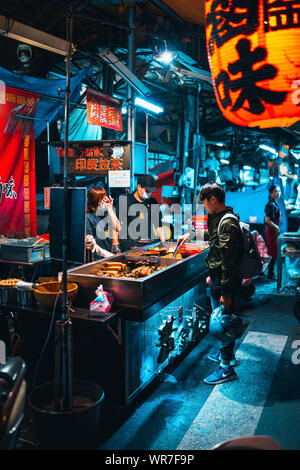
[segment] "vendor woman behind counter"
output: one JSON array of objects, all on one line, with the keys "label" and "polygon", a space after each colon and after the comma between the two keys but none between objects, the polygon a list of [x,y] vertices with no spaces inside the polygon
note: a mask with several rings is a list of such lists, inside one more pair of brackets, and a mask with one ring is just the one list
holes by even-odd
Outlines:
[{"label": "vendor woman behind counter", "polygon": [[96,259],[113,256],[112,250],[113,240],[113,233],[118,233],[120,230],[120,224],[113,208],[113,199],[109,196],[104,188],[99,186],[92,186],[88,192],[88,196],[86,222],[86,248],[91,251]]}]

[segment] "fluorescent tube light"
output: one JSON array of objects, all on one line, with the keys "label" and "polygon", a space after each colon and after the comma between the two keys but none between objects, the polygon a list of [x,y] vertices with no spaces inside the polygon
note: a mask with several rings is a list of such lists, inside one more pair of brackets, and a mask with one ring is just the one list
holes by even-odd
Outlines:
[{"label": "fluorescent tube light", "polygon": [[259,147],[260,148],[273,154],[274,155],[278,156],[278,152],[273,148],[263,144],[259,145]]},{"label": "fluorescent tube light", "polygon": [[290,151],[290,152],[297,160],[300,159],[300,153],[297,153],[291,150]]},{"label": "fluorescent tube light", "polygon": [[[4,16],[0,15],[0,34],[15,40],[29,44],[64,56],[68,55],[69,46],[68,41],[52,35],[27,25],[11,19]],[[74,49],[73,45],[71,49]]]},{"label": "fluorescent tube light", "polygon": [[164,111],[162,107],[155,105],[152,103],[144,100],[138,97],[135,98],[135,103],[136,105],[153,112],[157,114],[158,114]]}]

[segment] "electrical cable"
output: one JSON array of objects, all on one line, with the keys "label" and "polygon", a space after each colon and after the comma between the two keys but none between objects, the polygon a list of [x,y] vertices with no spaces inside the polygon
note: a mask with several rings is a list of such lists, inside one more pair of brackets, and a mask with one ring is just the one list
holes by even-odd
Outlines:
[{"label": "electrical cable", "polygon": [[47,336],[42,349],[41,353],[39,357],[34,371],[32,383],[32,389],[34,389],[38,371],[39,369],[40,363],[48,343],[53,325],[55,314],[56,307],[59,295],[62,291],[60,288],[56,296],[53,307],[50,324]]}]

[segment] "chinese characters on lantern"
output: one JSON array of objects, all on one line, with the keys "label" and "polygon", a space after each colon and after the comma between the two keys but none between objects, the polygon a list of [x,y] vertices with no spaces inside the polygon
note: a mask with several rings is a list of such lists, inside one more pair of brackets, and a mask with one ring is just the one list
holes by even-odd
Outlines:
[{"label": "chinese characters on lantern", "polygon": [[[228,71],[233,75],[241,74],[241,78],[231,80],[229,74],[223,70],[216,78],[216,88],[221,102],[224,108],[233,105],[229,94],[229,90],[240,92],[231,110],[235,111],[243,107],[253,114],[261,114],[265,109],[264,103],[275,104],[281,104],[286,98],[287,92],[274,91],[266,89],[257,85],[258,81],[274,78],[277,74],[277,68],[268,64],[262,65],[254,70],[253,66],[266,58],[266,50],[260,46],[251,51],[250,48],[250,41],[247,39],[241,39],[237,44],[236,49],[240,58],[235,62],[228,65]],[[224,94],[224,98],[222,98],[219,90],[220,84],[223,84]],[[246,102],[248,102],[248,107],[244,107]]]},{"label": "chinese characters on lantern", "polygon": [[[218,0],[211,1],[211,9],[206,17],[207,25],[211,25],[212,29],[210,34],[209,47],[210,53],[214,54],[214,43],[218,49],[229,40],[242,34],[249,35],[256,31],[259,25],[259,0],[234,0],[230,1]],[[263,6],[264,28],[266,32],[281,29],[295,28],[300,26],[300,1],[290,0],[263,0]]]},{"label": "chinese characters on lantern", "polygon": [[300,41],[300,0],[205,0],[206,25],[206,37],[209,62],[212,73],[216,97],[220,108],[226,118],[235,123],[241,125],[266,127],[290,125],[300,119],[300,112],[297,98],[299,91],[300,62],[298,53]]},{"label": "chinese characters on lantern", "polygon": [[245,34],[248,35],[254,32],[258,24],[258,0],[234,0],[231,2],[220,0],[214,0],[212,3],[211,10],[207,15],[207,25],[212,25],[212,30],[209,42],[209,50],[212,55],[214,52],[214,43],[218,49],[229,40],[241,34]]},{"label": "chinese characters on lantern", "polygon": [[299,27],[300,23],[300,1],[290,0],[280,0],[274,1],[268,0],[264,0],[264,27],[265,31],[275,31],[281,29],[285,29]]}]

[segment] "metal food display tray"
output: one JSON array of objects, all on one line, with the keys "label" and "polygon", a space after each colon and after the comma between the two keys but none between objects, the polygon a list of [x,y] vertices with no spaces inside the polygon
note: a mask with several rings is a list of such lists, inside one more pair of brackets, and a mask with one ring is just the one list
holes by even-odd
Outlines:
[{"label": "metal food display tray", "polygon": [[[90,302],[96,297],[95,290],[101,283],[104,289],[111,292],[118,306],[125,307],[129,309],[142,310],[157,302],[180,286],[194,279],[207,269],[205,263],[206,249],[200,253],[194,254],[183,259],[174,259],[155,256],[150,257],[151,262],[157,263],[158,266],[164,266],[164,269],[154,272],[148,276],[136,279],[128,278],[114,278],[97,275],[96,273],[102,263],[113,261],[118,262],[137,260],[136,261],[150,260],[148,256],[135,255],[133,250],[105,259],[90,263],[68,270],[68,281],[77,283],[79,288],[76,302],[82,306],[88,307]],[[166,243],[158,245],[169,247],[176,244]],[[140,254],[140,249],[137,250]]]}]

